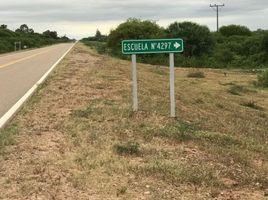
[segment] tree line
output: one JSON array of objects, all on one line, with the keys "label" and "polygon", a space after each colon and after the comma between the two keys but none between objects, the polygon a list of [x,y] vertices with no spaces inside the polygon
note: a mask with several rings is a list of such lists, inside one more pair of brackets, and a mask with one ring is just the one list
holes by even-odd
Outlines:
[{"label": "tree line", "polygon": [[[121,41],[127,39],[138,39],[169,38],[180,38],[184,39],[185,45],[185,50],[183,54],[176,54],[176,65],[186,67],[199,67],[222,68],[266,68],[268,65],[268,31],[260,29],[256,31],[252,31],[247,27],[239,25],[234,25],[224,26],[219,29],[219,32],[211,32],[208,27],[191,22],[175,22],[171,24],[166,28],[159,26],[155,21],[135,19],[128,19],[127,21],[121,24],[116,28],[110,32],[109,36],[103,36],[98,29],[98,31],[94,37],[84,38],[82,41],[87,44],[95,47],[101,53],[106,53],[124,59],[130,58],[121,54]],[[139,55],[138,58],[140,62],[155,64],[168,64],[168,55],[162,54],[156,55]]]},{"label": "tree line", "polygon": [[3,24],[1,25],[0,26],[0,53],[4,53],[14,51],[14,43],[16,42],[20,42],[22,48],[35,48],[53,44],[64,42],[70,42],[71,40],[67,37],[65,36],[59,37],[57,32],[55,31],[48,30],[42,33],[37,33],[31,28],[27,26],[29,25],[23,24],[18,28],[14,31],[8,29],[7,25]]}]

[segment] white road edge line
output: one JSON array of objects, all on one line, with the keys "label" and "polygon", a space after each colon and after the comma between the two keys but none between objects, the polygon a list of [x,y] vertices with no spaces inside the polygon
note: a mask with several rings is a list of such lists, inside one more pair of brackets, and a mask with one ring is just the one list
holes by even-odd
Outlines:
[{"label": "white road edge line", "polygon": [[40,84],[41,84],[45,81],[48,76],[53,70],[62,60],[71,50],[76,44],[78,42],[75,42],[63,55],[41,78],[32,88],[28,90],[24,96],[4,114],[0,119],[0,129],[4,127],[6,124],[16,113],[26,101],[36,90]]}]

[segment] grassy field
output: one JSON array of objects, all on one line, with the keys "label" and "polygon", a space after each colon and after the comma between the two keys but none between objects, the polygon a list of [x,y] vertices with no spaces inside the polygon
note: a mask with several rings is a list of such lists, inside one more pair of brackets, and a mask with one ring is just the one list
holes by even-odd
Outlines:
[{"label": "grassy field", "polygon": [[255,88],[253,82],[258,78],[256,74],[240,71],[176,68],[176,75],[176,119],[169,118],[169,71],[167,67],[139,64],[138,71],[140,111],[134,114],[131,109],[131,63],[98,54],[82,44],[78,44],[57,68],[50,77],[18,114],[8,127],[0,132],[0,199],[194,199],[267,199],[268,193],[268,90]]}]

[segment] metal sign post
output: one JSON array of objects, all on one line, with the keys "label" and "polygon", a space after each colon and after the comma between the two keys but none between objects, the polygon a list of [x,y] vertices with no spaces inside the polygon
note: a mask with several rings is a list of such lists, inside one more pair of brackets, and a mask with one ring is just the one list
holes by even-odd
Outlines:
[{"label": "metal sign post", "polygon": [[171,117],[175,117],[176,116],[175,109],[175,88],[174,57],[174,53],[178,53],[183,52],[184,48],[183,40],[178,38],[174,38],[176,39],[159,39],[137,40],[126,40],[122,41],[122,53],[126,55],[132,55],[132,76],[133,86],[132,90],[133,96],[133,111],[138,111],[138,94],[137,89],[138,91],[137,78],[136,54],[141,54],[164,53],[169,53],[170,67],[170,107]]},{"label": "metal sign post", "polygon": [[175,111],[175,81],[174,64],[174,53],[170,53],[169,55],[170,65],[170,104],[171,104],[170,108],[171,112],[169,113],[171,113],[171,117],[175,117],[176,116]]},{"label": "metal sign post", "polygon": [[21,42],[15,42],[14,45],[14,50],[17,51],[17,46],[18,44],[18,49],[20,52],[21,48]]},{"label": "metal sign post", "polygon": [[138,99],[137,84],[138,86],[137,81],[137,71],[136,60],[136,56],[134,53],[132,56],[132,78],[133,84],[132,82],[133,88],[132,92],[133,94],[133,111],[138,111]]}]

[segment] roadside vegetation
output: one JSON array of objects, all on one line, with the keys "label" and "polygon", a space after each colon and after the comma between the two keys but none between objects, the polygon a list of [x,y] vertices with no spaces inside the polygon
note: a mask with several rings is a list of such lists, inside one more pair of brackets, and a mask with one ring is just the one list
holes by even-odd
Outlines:
[{"label": "roadside vegetation", "polygon": [[268,70],[265,70],[265,71],[261,73],[258,75],[258,79],[256,83],[257,85],[257,86],[261,87],[268,88]]},{"label": "roadside vegetation", "polygon": [[[173,119],[169,118],[169,73],[168,68],[145,64],[138,64],[139,82],[139,113],[132,112],[131,95],[131,62],[99,54],[84,45],[79,43],[21,111],[12,122],[17,127],[5,129],[1,132],[9,138],[5,144],[1,144],[0,164],[2,172],[0,176],[0,194],[5,199],[20,199],[41,197],[45,199],[181,199],[197,200],[210,199],[265,200],[268,194],[268,143],[267,139],[268,115],[268,91],[260,87],[253,87],[251,82],[257,79],[256,74],[238,70],[231,71],[214,69],[204,69],[200,71],[184,68],[176,69],[176,108],[177,118]],[[192,73],[192,78],[187,77]]]},{"label": "roadside vegetation", "polygon": [[[95,48],[99,53],[112,55],[113,56],[124,59],[129,59],[129,56],[122,55],[121,50],[121,41],[126,39],[163,38],[172,38],[176,37],[183,38],[185,42],[185,52],[182,54],[176,54],[175,60],[176,60],[175,64],[180,67],[227,68],[260,69],[259,68],[268,68],[268,30],[262,30],[252,31],[244,26],[236,25],[224,26],[220,28],[219,33],[210,31],[207,27],[191,22],[175,22],[171,24],[166,28],[161,27],[154,22],[154,21],[134,19],[129,19],[110,32],[109,36],[104,36],[98,31],[94,37],[85,38],[82,40],[85,44]],[[163,55],[138,55],[138,62],[153,64],[168,65],[168,55]]]},{"label": "roadside vegetation", "polygon": [[[48,45],[65,42],[69,42],[71,41],[68,37],[64,36],[63,37],[59,37],[56,31],[52,31],[48,30],[41,34],[39,33],[35,33],[33,29],[28,27],[26,24],[21,25],[19,28],[14,31],[8,29],[7,25],[1,25],[0,28],[0,53],[5,53],[9,52],[14,51],[15,42],[21,42],[21,49],[30,48],[36,48]],[[17,48],[19,47],[17,43]]]}]

